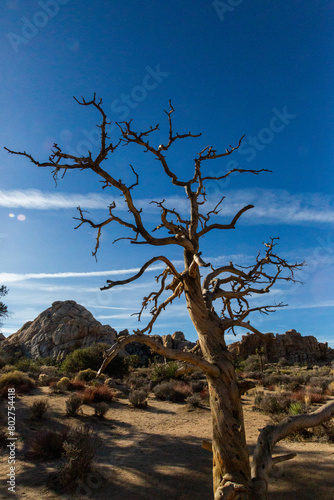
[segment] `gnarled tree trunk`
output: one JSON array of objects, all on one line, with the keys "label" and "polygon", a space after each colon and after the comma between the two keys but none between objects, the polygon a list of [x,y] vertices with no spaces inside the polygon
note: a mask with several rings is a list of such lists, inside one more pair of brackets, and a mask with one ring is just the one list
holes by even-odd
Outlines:
[{"label": "gnarled tree trunk", "polygon": [[251,488],[251,475],[248,450],[246,443],[243,414],[237,380],[231,357],[224,340],[224,324],[215,312],[208,309],[198,286],[199,276],[184,279],[185,293],[189,314],[197,332],[203,357],[206,361],[219,368],[219,376],[207,374],[212,419],[213,439],[212,443],[213,461],[213,487],[215,499],[228,498],[253,499]]}]

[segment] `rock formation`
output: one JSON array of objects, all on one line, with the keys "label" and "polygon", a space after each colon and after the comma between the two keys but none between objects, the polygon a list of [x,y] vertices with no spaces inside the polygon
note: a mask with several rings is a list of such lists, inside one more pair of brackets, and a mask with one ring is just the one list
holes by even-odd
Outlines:
[{"label": "rock formation", "polygon": [[87,347],[97,342],[112,344],[116,338],[116,331],[108,325],[103,325],[93,317],[89,311],[74,301],[69,300],[64,302],[60,301],[54,302],[51,307],[42,312],[34,321],[25,323],[22,328],[5,340],[1,342],[1,347],[6,351],[19,351],[24,355],[33,358],[46,357],[50,357],[59,361],[75,349]]},{"label": "rock formation", "polygon": [[315,337],[311,336],[303,336],[295,330],[291,329],[284,334],[278,334],[268,333],[261,336],[249,333],[242,337],[241,341],[230,344],[228,348],[234,358],[238,357],[243,360],[249,356],[256,354],[256,349],[264,348],[264,354],[269,362],[276,362],[281,358],[285,358],[290,362],[309,362],[324,361],[334,359],[334,350],[328,347],[328,343],[319,343]]}]

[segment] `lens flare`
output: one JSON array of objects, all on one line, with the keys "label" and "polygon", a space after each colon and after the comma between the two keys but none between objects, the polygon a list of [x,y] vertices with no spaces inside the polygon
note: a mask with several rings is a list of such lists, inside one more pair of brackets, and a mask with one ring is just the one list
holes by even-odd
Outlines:
[{"label": "lens flare", "polygon": [[24,221],[26,220],[26,216],[22,214],[19,214],[17,218],[19,221]]},{"label": "lens flare", "polygon": [[15,216],[15,214],[11,213],[9,215],[10,218],[14,218]]}]

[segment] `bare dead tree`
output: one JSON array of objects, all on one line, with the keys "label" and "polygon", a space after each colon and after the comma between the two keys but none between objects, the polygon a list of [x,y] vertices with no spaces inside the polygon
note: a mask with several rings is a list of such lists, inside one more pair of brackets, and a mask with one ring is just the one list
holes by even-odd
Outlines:
[{"label": "bare dead tree", "polygon": [[[115,200],[109,207],[108,217],[103,222],[93,222],[78,206],[78,228],[85,223],[97,230],[96,243],[93,255],[97,254],[103,228],[114,223],[126,227],[129,235],[125,237],[133,245],[147,245],[161,247],[176,245],[183,254],[183,267],[179,269],[164,255],[157,256],[144,263],[139,272],[130,278],[116,281],[108,280],[102,290],[126,285],[140,278],[152,264],[159,262],[165,266],[163,272],[156,278],[160,289],[151,292],[143,298],[142,307],[138,314],[139,321],[144,310],[149,309],[151,319],[144,327],[135,331],[133,335],[118,338],[116,342],[106,353],[100,373],[125,345],[134,341],[144,343],[163,356],[196,366],[204,372],[208,380],[213,431],[212,449],[213,457],[213,486],[215,499],[264,499],[267,494],[267,474],[273,462],[271,457],[273,444],[294,427],[294,424],[282,424],[268,433],[266,442],[258,445],[252,475],[246,442],[243,415],[237,380],[231,357],[225,342],[225,333],[238,327],[262,335],[249,321],[249,316],[256,311],[267,314],[285,305],[283,303],[261,306],[251,306],[251,298],[269,293],[274,285],[280,281],[296,282],[294,272],[302,267],[302,263],[290,264],[276,253],[278,238],[271,238],[264,246],[263,252],[259,252],[252,265],[246,268],[230,262],[223,266],[216,268],[206,261],[200,250],[201,238],[213,231],[234,229],[241,216],[254,206],[246,205],[240,208],[230,222],[222,223],[214,220],[220,209],[224,197],[212,209],[205,213],[204,208],[209,198],[205,188],[207,181],[225,179],[237,172],[257,175],[267,170],[234,168],[222,175],[206,175],[205,170],[206,161],[227,157],[241,146],[242,137],[236,145],[219,152],[208,145],[195,156],[192,176],[185,181],[167,162],[167,154],[175,142],[201,136],[189,132],[184,134],[175,133],[172,120],[174,109],[170,101],[167,112],[168,134],[165,142],[157,146],[153,144],[154,133],[159,131],[159,124],[142,132],[136,132],[131,121],[118,122],[119,140],[115,143],[111,142],[107,132],[109,123],[102,107],[102,100],[94,96],[92,100],[76,100],[80,106],[95,108],[101,116],[99,153],[94,157],[89,150],[86,156],[76,156],[66,153],[55,143],[47,162],[39,162],[26,152],[18,152],[7,149],[10,153],[26,157],[38,167],[52,167],[55,181],[60,175],[64,176],[68,170],[91,170],[101,178],[102,188],[112,188],[122,195],[130,215],[129,220],[116,214],[117,206]],[[165,200],[152,202],[160,209],[160,224],[150,231],[143,221],[142,212],[132,194],[139,185],[139,176],[131,165],[134,181],[130,185],[116,177],[116,169],[103,167],[107,159],[118,147],[131,145],[138,147],[155,159],[169,181],[184,192],[189,204],[189,215],[185,216],[174,208],[168,207]],[[149,335],[161,313],[184,293],[189,315],[198,335],[198,343],[202,356],[195,352],[183,352],[170,349],[158,343]],[[328,418],[328,409],[322,415],[324,419]]]}]

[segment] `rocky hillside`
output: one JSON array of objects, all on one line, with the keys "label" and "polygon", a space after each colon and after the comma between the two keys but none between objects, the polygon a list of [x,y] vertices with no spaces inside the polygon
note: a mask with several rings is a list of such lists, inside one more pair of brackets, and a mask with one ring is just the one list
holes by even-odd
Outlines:
[{"label": "rocky hillside", "polygon": [[241,338],[242,340],[229,345],[228,348],[233,356],[244,360],[251,355],[256,354],[256,349],[263,348],[265,356],[269,362],[276,362],[281,358],[285,358],[290,362],[310,362],[325,361],[334,359],[334,350],[328,347],[328,343],[319,343],[314,336],[303,336],[295,330],[292,329],[283,334],[268,333],[261,336],[249,333]]},{"label": "rocky hillside", "polygon": [[59,361],[75,349],[86,347],[97,342],[112,344],[116,338],[116,331],[108,325],[103,325],[93,317],[89,311],[74,301],[69,300],[64,302],[58,301],[53,303],[51,307],[42,312],[34,321],[25,323],[22,328],[5,340],[1,341],[1,347],[8,351],[19,351],[26,356],[34,358],[45,357],[50,357]]}]

